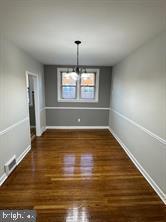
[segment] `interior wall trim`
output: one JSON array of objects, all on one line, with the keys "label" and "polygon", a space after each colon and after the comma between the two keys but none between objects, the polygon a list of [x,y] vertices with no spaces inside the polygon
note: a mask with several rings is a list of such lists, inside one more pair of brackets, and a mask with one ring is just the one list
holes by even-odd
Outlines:
[{"label": "interior wall trim", "polygon": [[[29,145],[20,155],[16,160],[16,164],[19,165],[19,164],[30,150],[31,150],[31,145]],[[6,173],[2,173],[4,174],[0,177],[0,186],[3,184],[10,174],[8,176]]]},{"label": "interior wall trim", "polygon": [[46,110],[55,109],[59,109],[70,110],[74,110],[72,109],[77,110],[108,110],[111,108],[103,107],[45,107]]},{"label": "interior wall trim", "polygon": [[137,160],[134,156],[130,151],[128,148],[123,142],[111,128],[109,126],[109,130],[114,137],[118,142],[124,150],[128,156],[140,172],[148,182],[158,195],[164,203],[166,206],[166,195],[156,183],[147,172]]},{"label": "interior wall trim", "polygon": [[8,132],[14,128],[18,126],[27,121],[29,121],[29,117],[27,117],[25,118],[10,126],[4,130],[2,131],[0,131],[0,136],[7,133]]},{"label": "interior wall trim", "polygon": [[4,183],[7,178],[7,176],[5,172],[0,178],[0,186]]},{"label": "interior wall trim", "polygon": [[118,112],[112,108],[109,109],[116,114],[129,122],[143,131],[152,137],[157,140],[161,143],[166,145],[166,140],[157,135],[144,127],[132,120],[122,114]]},{"label": "interior wall trim", "polygon": [[29,145],[23,152],[22,154],[21,152],[21,154],[16,160],[17,165],[23,160],[26,155],[31,149],[31,145]]},{"label": "interior wall trim", "polygon": [[46,129],[109,129],[109,126],[46,126]]},{"label": "interior wall trim", "polygon": [[41,135],[46,131],[46,127],[44,125],[41,129]]},{"label": "interior wall trim", "polygon": [[45,109],[45,107],[41,107],[43,108],[40,108],[40,112],[43,112]]}]

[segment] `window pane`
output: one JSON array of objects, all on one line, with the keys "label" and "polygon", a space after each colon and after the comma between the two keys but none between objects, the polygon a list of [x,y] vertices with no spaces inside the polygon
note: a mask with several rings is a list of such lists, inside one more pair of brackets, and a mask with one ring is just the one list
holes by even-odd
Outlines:
[{"label": "window pane", "polygon": [[69,73],[62,73],[62,85],[76,85],[76,78],[74,78],[74,76]]},{"label": "window pane", "polygon": [[81,87],[81,99],[94,99],[95,97],[95,91],[94,87]]},{"label": "window pane", "polygon": [[95,74],[93,73],[84,73],[82,74],[81,75],[81,85],[94,86],[95,84]]},{"label": "window pane", "polygon": [[76,97],[76,87],[65,86],[63,87],[62,88],[62,98],[65,99],[75,99]]}]

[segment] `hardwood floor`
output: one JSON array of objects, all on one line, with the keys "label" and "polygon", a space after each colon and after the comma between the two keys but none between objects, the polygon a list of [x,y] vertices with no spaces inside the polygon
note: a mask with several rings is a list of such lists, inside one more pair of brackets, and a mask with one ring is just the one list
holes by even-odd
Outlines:
[{"label": "hardwood floor", "polygon": [[0,209],[35,209],[37,212],[37,221],[40,222],[166,222],[166,207],[159,198],[147,182],[135,167],[117,142],[108,130],[48,130],[42,137],[36,138],[33,142],[32,150],[29,153],[0,189]]}]

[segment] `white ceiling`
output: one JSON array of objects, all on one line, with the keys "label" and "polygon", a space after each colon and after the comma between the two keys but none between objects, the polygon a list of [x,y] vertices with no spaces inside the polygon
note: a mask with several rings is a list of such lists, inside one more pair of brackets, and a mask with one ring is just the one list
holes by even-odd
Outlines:
[{"label": "white ceiling", "polygon": [[4,32],[9,38],[39,61],[45,64],[76,64],[76,48],[73,42],[78,39],[82,41],[80,52],[80,63],[87,65],[111,65],[115,64],[146,41],[165,29],[166,25],[166,0],[4,0],[0,2],[0,32]]}]

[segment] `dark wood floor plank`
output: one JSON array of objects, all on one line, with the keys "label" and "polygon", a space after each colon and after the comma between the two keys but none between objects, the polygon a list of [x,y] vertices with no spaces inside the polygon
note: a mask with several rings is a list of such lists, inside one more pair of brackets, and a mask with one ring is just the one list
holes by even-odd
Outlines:
[{"label": "dark wood floor plank", "polygon": [[113,137],[108,130],[47,130],[42,137],[36,138],[32,145],[32,149],[0,189],[0,209],[35,209],[37,212],[37,221],[40,222],[131,222],[166,222],[166,208],[154,191],[129,159],[118,143]]}]

